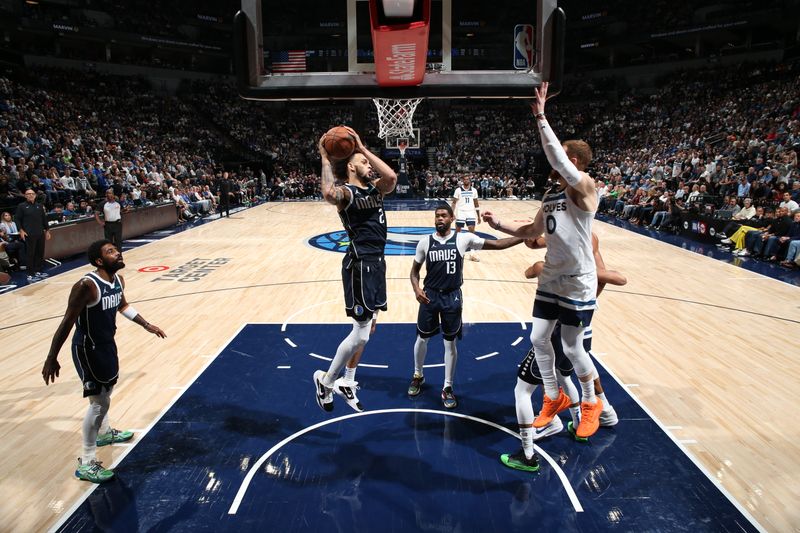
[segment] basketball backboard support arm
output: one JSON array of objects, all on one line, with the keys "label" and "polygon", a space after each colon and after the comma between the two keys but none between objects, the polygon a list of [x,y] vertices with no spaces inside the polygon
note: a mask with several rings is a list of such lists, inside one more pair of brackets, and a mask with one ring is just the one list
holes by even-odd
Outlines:
[{"label": "basketball backboard support arm", "polygon": [[242,8],[234,17],[234,35],[235,67],[239,92],[245,99],[286,101],[301,100],[395,98],[533,98],[533,88],[545,80],[551,83],[550,94],[555,95],[560,90],[563,71],[563,46],[565,19],[563,11],[556,7],[556,0],[536,0],[537,21],[541,23],[541,31],[537,32],[535,69],[520,71],[448,71],[428,72],[421,86],[379,87],[372,72],[318,72],[295,74],[266,74],[263,65],[263,41],[261,0],[242,0]]}]

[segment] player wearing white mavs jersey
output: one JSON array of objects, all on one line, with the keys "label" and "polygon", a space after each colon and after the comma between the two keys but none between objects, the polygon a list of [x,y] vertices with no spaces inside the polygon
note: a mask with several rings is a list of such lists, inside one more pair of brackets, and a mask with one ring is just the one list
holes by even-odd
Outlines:
[{"label": "player wearing white mavs jersey", "polygon": [[[478,191],[472,186],[470,176],[462,176],[462,186],[455,188],[452,204],[452,209],[456,218],[456,232],[460,232],[465,225],[471,233],[475,233],[475,226],[480,223],[480,216],[478,195]],[[475,251],[465,256],[473,261],[480,261]]]},{"label": "player wearing white mavs jersey", "polygon": [[540,428],[550,423],[556,414],[570,405],[569,397],[559,388],[555,375],[555,354],[550,338],[557,321],[562,323],[561,339],[565,354],[573,364],[582,387],[581,421],[576,433],[579,437],[588,437],[597,431],[602,404],[595,395],[593,381],[597,374],[593,363],[583,346],[584,330],[590,326],[595,303],[597,285],[596,270],[592,249],[592,223],[597,206],[597,196],[594,182],[585,170],[591,160],[591,148],[583,141],[568,141],[562,146],[548,124],[544,112],[548,84],[544,83],[536,91],[536,98],[532,106],[546,156],[559,178],[561,190],[548,192],[543,199],[542,206],[531,224],[503,224],[493,213],[486,211],[483,216],[492,228],[518,237],[536,238],[546,231],[548,248],[534,304],[531,339],[545,389],[544,406],[532,426]]}]

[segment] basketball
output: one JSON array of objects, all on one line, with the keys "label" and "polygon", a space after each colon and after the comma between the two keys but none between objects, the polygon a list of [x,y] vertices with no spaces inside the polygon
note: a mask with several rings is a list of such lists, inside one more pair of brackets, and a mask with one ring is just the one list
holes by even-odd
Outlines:
[{"label": "basketball", "polygon": [[337,126],[327,131],[323,139],[323,146],[331,158],[339,160],[348,158],[355,151],[355,141],[351,133],[343,126]]},{"label": "basketball", "polygon": [[0,285],[4,285],[8,283],[11,279],[10,275],[4,272],[0,272]]}]

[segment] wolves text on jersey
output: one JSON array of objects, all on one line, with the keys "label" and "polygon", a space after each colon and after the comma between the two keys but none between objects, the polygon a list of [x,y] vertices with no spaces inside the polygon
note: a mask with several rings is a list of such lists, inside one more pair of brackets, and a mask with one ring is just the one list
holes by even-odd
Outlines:
[{"label": "wolves text on jersey", "polygon": [[562,200],[557,202],[551,203],[545,203],[542,209],[546,213],[558,211],[567,211],[567,204],[565,200]]}]

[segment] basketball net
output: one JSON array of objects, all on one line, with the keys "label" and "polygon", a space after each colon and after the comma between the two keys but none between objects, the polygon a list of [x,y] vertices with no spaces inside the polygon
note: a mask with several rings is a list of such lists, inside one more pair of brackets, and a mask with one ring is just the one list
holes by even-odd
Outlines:
[{"label": "basketball net", "polygon": [[[379,130],[378,135],[382,140],[388,136],[409,137],[413,137],[413,116],[418,104],[421,102],[422,98],[408,99],[397,99],[375,98],[373,100],[377,110],[379,123]],[[400,151],[404,153],[404,148]]]}]

